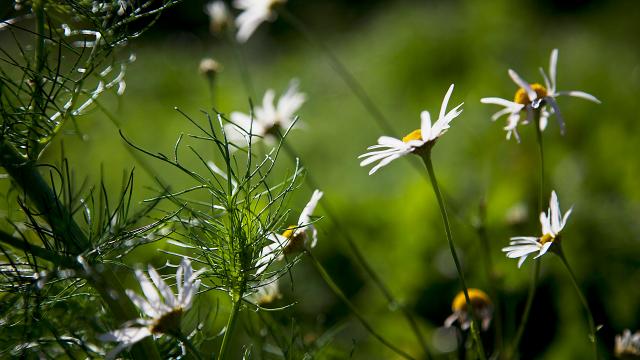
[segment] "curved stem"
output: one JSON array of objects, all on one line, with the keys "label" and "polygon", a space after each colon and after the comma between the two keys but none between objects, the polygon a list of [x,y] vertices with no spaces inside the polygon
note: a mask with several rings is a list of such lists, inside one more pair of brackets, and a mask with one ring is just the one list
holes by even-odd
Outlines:
[{"label": "curved stem", "polygon": [[518,348],[520,342],[527,324],[529,316],[533,301],[536,291],[539,277],[540,269],[540,259],[535,259],[535,260],[532,278],[529,289],[524,311],[518,328],[513,343],[512,343],[509,355],[507,358],[511,358],[513,354],[517,352]]},{"label": "curved stem", "polygon": [[[511,346],[511,350],[508,358],[511,358],[512,355],[517,352],[521,340],[527,323],[538,283],[540,270],[540,259],[536,259],[534,266],[532,278],[528,292],[527,298],[524,311],[513,342]],[[544,206],[544,193],[545,173],[544,150],[542,132],[539,125],[540,109],[534,110],[533,118],[536,135],[536,139],[539,157],[539,180],[538,203],[538,214],[542,213]]]},{"label": "curved stem", "polygon": [[[73,255],[79,254],[92,246],[89,240],[74,220],[72,215],[40,174],[35,163],[28,160],[18,153],[12,145],[4,140],[0,140],[0,164],[10,176],[22,189],[27,197],[49,225],[56,241],[60,241],[60,246],[68,254],[58,253],[48,258],[53,262],[58,261],[60,257],[67,257],[71,259]],[[130,300],[125,296],[125,292],[116,275],[109,267],[105,267],[101,272],[92,271],[87,278],[92,286],[100,295],[115,319],[119,322],[125,322],[137,318],[139,314]],[[131,350],[134,359],[161,359],[158,350],[150,337],[134,345]],[[42,256],[45,252],[40,252]]]},{"label": "curved stem", "polygon": [[388,348],[405,359],[413,359],[413,357],[397,347],[384,338],[379,334],[374,329],[359,311],[357,307],[352,303],[333,280],[331,277],[321,264],[310,251],[307,251],[310,259],[325,282],[331,289],[337,297],[338,297],[343,301],[367,331],[381,343]]},{"label": "curved stem", "polygon": [[449,246],[459,277],[466,302],[468,314],[471,314],[471,333],[476,346],[476,350],[480,359],[486,359],[476,320],[473,311],[467,289],[465,278],[455,248],[445,204],[436,179],[431,159],[431,154],[430,149],[421,156],[426,166],[431,182],[441,213]]},{"label": "curved stem", "polygon": [[479,207],[479,222],[476,228],[477,233],[482,243],[485,272],[489,286],[488,286],[491,298],[493,299],[494,305],[494,320],[495,336],[493,353],[498,354],[502,353],[503,345],[502,317],[501,306],[501,301],[498,290],[498,282],[494,270],[491,253],[491,246],[487,230],[486,217],[486,201],[483,200]]},{"label": "curved stem", "polygon": [[368,95],[362,86],[324,42],[314,35],[305,24],[283,7],[278,10],[279,14],[296,29],[306,37],[308,41],[319,48],[326,56],[331,66],[338,75],[345,83],[351,91],[358,99],[366,110],[371,114],[381,128],[388,134],[397,137],[388,121]]},{"label": "curved stem", "polygon": [[240,308],[241,302],[241,296],[233,299],[232,309],[231,310],[226,327],[225,332],[219,352],[219,359],[223,359],[226,358],[226,353],[227,353],[231,337],[234,330]]},{"label": "curved stem", "polygon": [[586,312],[590,330],[589,339],[592,345],[595,360],[599,359],[597,347],[597,341],[596,330],[594,319],[586,298],[580,289],[576,278],[561,248],[557,247],[560,248],[555,252],[561,260],[570,276],[570,278],[580,300],[584,309]]},{"label": "curved stem", "polygon": [[[405,306],[397,301],[387,286],[371,266],[356,244],[349,231],[348,227],[343,224],[330,206],[326,200],[319,204],[324,210],[331,222],[336,226],[354,255],[356,260],[378,288],[386,299],[390,307],[399,309],[411,328],[423,351],[427,359],[432,359],[432,357],[425,340],[422,334],[415,318]],[[282,138],[282,146],[295,163],[298,158],[295,150]],[[311,189],[320,189],[319,184],[308,171],[305,176],[305,180]]]}]

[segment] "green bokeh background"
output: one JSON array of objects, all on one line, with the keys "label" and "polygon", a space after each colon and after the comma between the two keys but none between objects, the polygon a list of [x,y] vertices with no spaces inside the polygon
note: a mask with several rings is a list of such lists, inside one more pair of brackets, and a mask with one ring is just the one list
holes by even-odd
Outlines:
[{"label": "green bokeh background", "polygon": [[[464,111],[434,149],[434,166],[450,207],[454,235],[470,286],[488,289],[485,252],[475,230],[480,204],[486,203],[491,259],[496,272],[507,341],[512,337],[524,304],[533,263],[529,261],[520,269],[499,251],[513,235],[536,235],[540,231],[537,213],[538,160],[533,126],[521,127],[522,143],[504,140],[503,119],[493,124],[489,116],[499,108],[478,102],[485,96],[512,97],[516,89],[506,72],[511,67],[531,82],[541,80],[537,67],[547,67],[550,50],[559,48],[558,89],[587,91],[602,100],[601,105],[569,97],[558,99],[568,128],[562,137],[553,118],[544,134],[547,178],[546,199],[553,188],[558,192],[562,209],[575,208],[562,238],[565,250],[600,325],[600,350],[610,355],[614,336],[625,328],[640,329],[640,135],[638,95],[640,91],[640,5],[634,1],[575,0],[557,1],[424,1],[330,2],[297,0],[286,5],[322,38],[358,79],[399,135],[418,128],[420,110],[438,111],[443,94],[452,82],[456,85],[451,104],[465,102]],[[321,185],[326,197],[369,261],[396,296],[417,314],[433,348],[433,332],[450,313],[450,302],[459,289],[435,198],[417,157],[397,160],[371,177],[356,158],[383,133],[329,65],[325,57],[281,19],[262,26],[242,49],[255,90],[253,100],[258,103],[268,87],[283,92],[291,78],[297,78],[308,99],[298,114],[305,126],[288,137],[312,177]],[[215,106],[220,112],[249,111],[248,94],[241,80],[237,53],[225,42],[208,34],[203,3],[188,1],[164,15],[158,28],[130,44],[138,59],[128,69],[126,94],[120,99],[102,98],[127,137],[149,150],[170,153],[177,135],[195,130],[173,106],[198,119],[213,106],[206,82],[197,70],[201,58],[213,56],[225,67],[216,82]],[[544,255],[539,290],[521,348],[522,358],[579,359],[589,356],[587,320],[565,270],[556,256]],[[395,356],[366,334],[305,261],[293,271],[293,286],[283,281],[285,296],[278,304],[297,303],[292,308],[275,316],[286,327],[293,313],[304,335],[311,337],[342,324],[325,356],[343,357],[387,359]],[[151,178],[135,161],[118,134],[118,126],[97,110],[78,122],[84,137],[76,136],[72,125],[48,150],[44,161],[57,161],[62,142],[77,177],[97,182],[102,166],[109,187],[117,190],[124,171],[136,166],[136,200],[153,195]],[[392,311],[351,255],[342,231],[326,218],[317,223],[321,238],[315,252],[353,301],[383,334],[410,352],[418,354],[420,349],[400,314]],[[170,246],[160,243],[142,248],[129,256],[128,263],[162,263],[166,260],[155,248]],[[172,170],[148,159],[154,170],[179,188],[188,182]],[[301,209],[313,190],[302,186],[291,203],[294,215]],[[517,223],[508,220],[508,213],[517,205],[529,213]],[[221,294],[220,327],[225,319],[225,294]],[[213,304],[215,295],[200,298],[201,308]],[[233,346],[239,352],[246,338],[238,335]],[[492,328],[484,339],[490,344]],[[291,161],[282,155],[280,163]]]}]

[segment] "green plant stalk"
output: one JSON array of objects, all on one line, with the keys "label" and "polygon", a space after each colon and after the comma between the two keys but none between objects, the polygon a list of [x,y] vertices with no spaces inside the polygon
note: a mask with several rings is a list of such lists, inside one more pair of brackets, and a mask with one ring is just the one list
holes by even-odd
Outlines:
[{"label": "green plant stalk", "polygon": [[575,289],[583,307],[587,314],[587,318],[589,325],[590,332],[589,337],[589,341],[591,342],[595,359],[597,360],[599,357],[597,347],[597,343],[596,328],[593,316],[588,303],[578,284],[577,280],[563,252],[561,247],[558,245],[555,252],[561,260],[566,269],[570,276],[571,281]]},{"label": "green plant stalk", "polygon": [[318,47],[326,56],[331,66],[334,70],[360,102],[367,111],[371,114],[378,124],[381,129],[386,133],[393,136],[397,136],[389,122],[368,95],[362,86],[324,42],[314,35],[305,24],[283,7],[278,9],[278,13],[291,25],[295,28],[312,44]]},{"label": "green plant stalk", "polygon": [[[512,344],[510,353],[507,358],[511,358],[517,351],[529,318],[530,312],[535,295],[540,272],[540,259],[535,259],[532,280],[530,284],[523,314],[514,339]],[[545,169],[543,139],[539,124],[540,111],[539,109],[534,111],[534,124],[536,135],[536,140],[538,148],[540,169],[539,173],[538,215],[543,211],[544,196]]]},{"label": "green plant stalk", "polygon": [[456,252],[445,204],[437,182],[431,159],[431,150],[429,147],[421,156],[427,169],[431,182],[441,213],[450,250],[457,270],[466,302],[468,314],[471,314],[471,331],[472,337],[476,346],[476,350],[480,359],[487,359],[484,351],[482,342],[480,337],[479,330],[468,293],[465,277]]},{"label": "green plant stalk", "polygon": [[512,358],[513,354],[517,353],[518,347],[524,333],[524,330],[526,327],[532,306],[533,300],[535,296],[540,270],[540,259],[535,259],[534,263],[534,267],[532,277],[529,288],[526,302],[524,311],[514,339],[510,349],[511,349],[507,358]]},{"label": "green plant stalk", "polygon": [[491,253],[491,246],[487,232],[486,221],[486,203],[482,202],[480,206],[479,217],[479,223],[476,229],[484,250],[485,270],[487,279],[489,286],[490,295],[494,303],[494,310],[495,342],[494,354],[498,354],[502,353],[503,347],[502,315],[501,308],[501,302],[499,296],[497,281],[494,270]]},{"label": "green plant stalk", "polygon": [[[37,170],[35,164],[18,153],[13,146],[2,139],[0,143],[0,164],[17,184],[21,187],[25,194],[50,225],[56,239],[64,242],[69,252],[74,255],[79,254],[90,248],[90,243],[65,206],[59,200]],[[135,307],[125,295],[122,285],[117,281],[117,275],[107,268],[100,273],[89,274],[88,280],[100,295],[117,321],[124,322],[137,318],[139,314]],[[148,338],[135,345],[131,351],[134,358],[139,359],[161,359],[152,339]]]},{"label": "green plant stalk", "polygon": [[306,251],[313,264],[325,282],[335,294],[337,296],[341,299],[369,333],[385,346],[400,356],[406,359],[413,359],[413,357],[397,347],[384,338],[379,334],[376,331],[369,323],[359,311],[357,307],[352,303],[333,280],[329,274],[322,265],[312,253],[311,251]]},{"label": "green plant stalk", "polygon": [[45,0],[34,0],[32,7],[35,17],[35,43],[34,60],[35,64],[34,75],[34,90],[33,97],[35,109],[28,135],[28,140],[27,153],[29,158],[35,160],[39,152],[39,139],[36,129],[40,120],[40,114],[44,112],[43,97],[44,93],[43,84],[43,73],[46,61],[45,38]]},{"label": "green plant stalk", "polygon": [[[325,211],[331,221],[338,227],[339,231],[344,237],[350,249],[354,255],[357,261],[378,288],[382,293],[391,307],[395,307],[399,308],[402,314],[408,322],[424,353],[427,359],[431,359],[432,357],[425,340],[414,317],[405,306],[397,301],[389,289],[371,266],[355,243],[349,231],[348,227],[345,227],[333,210],[325,200],[319,204]],[[282,138],[283,147],[295,163],[298,158],[295,150]],[[320,188],[319,184],[311,175],[308,171],[304,179],[312,190]]]},{"label": "green plant stalk", "polygon": [[219,352],[219,359],[226,359],[231,338],[235,328],[236,323],[242,300],[242,298],[238,296],[234,296],[232,300],[232,307],[227,323],[225,331]]}]

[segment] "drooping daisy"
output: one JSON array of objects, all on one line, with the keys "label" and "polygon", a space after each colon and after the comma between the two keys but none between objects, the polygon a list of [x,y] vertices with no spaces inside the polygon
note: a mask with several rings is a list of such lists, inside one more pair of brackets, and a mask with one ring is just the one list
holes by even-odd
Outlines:
[{"label": "drooping daisy", "polygon": [[564,227],[568,218],[572,211],[571,207],[563,216],[560,210],[558,199],[554,190],[551,195],[549,207],[547,213],[543,212],[539,215],[542,228],[542,237],[512,237],[509,246],[502,249],[508,258],[519,258],[518,267],[521,267],[522,264],[530,254],[538,252],[538,254],[534,259],[544,255],[554,243],[558,243],[561,231]]},{"label": "drooping daisy", "polygon": [[[482,329],[486,331],[489,327],[493,313],[493,305],[488,295],[483,290],[472,288],[468,288],[467,290],[472,308],[475,314],[481,322]],[[472,318],[468,316],[466,300],[463,292],[462,291],[457,294],[452,303],[452,308],[453,314],[448,317],[445,321],[445,327],[451,327],[454,323],[458,322],[462,330],[466,330],[470,328]]]},{"label": "drooping daisy", "polygon": [[[550,57],[549,74],[548,76],[541,67],[540,72],[544,80],[545,86],[538,83],[528,83],[514,71],[510,69],[508,71],[510,77],[519,88],[516,92],[513,101],[496,97],[489,97],[481,99],[481,102],[487,104],[496,104],[505,108],[495,113],[491,118],[493,122],[504,115],[508,115],[507,124],[504,128],[507,132],[507,139],[510,139],[512,135],[519,141],[519,136],[517,130],[518,124],[528,124],[532,119],[534,110],[540,110],[539,126],[541,131],[546,128],[549,116],[554,114],[559,124],[562,134],[564,134],[565,125],[555,98],[563,95],[581,98],[597,103],[601,102],[594,96],[582,91],[557,91],[556,84],[556,74],[558,54],[558,49],[553,49]],[[522,111],[526,113],[525,117],[521,118]]]},{"label": "drooping daisy", "polygon": [[369,171],[369,175],[373,174],[379,169],[387,165],[394,160],[413,152],[428,148],[430,146],[449,129],[451,121],[462,113],[461,109],[463,102],[448,112],[446,111],[448,103],[454,88],[454,83],[449,88],[442,102],[438,118],[432,127],[431,117],[429,111],[422,111],[420,115],[421,119],[421,125],[419,129],[415,130],[402,138],[402,140],[387,136],[381,136],[378,140],[378,144],[368,147],[367,150],[374,150],[359,156],[362,160],[359,166],[366,166],[377,161],[379,162]]},{"label": "drooping daisy", "polygon": [[238,112],[233,112],[230,116],[231,124],[227,124],[223,127],[229,141],[238,146],[247,146],[250,135],[252,143],[257,139],[264,138],[266,142],[271,143],[278,139],[279,135],[290,127],[293,123],[295,118],[295,114],[306,100],[305,94],[298,91],[298,81],[292,80],[286,92],[278,99],[277,104],[274,105],[275,97],[275,92],[271,89],[267,90],[263,98],[262,106],[255,106],[253,120],[250,115]]},{"label": "drooping daisy", "polygon": [[240,42],[246,42],[261,23],[267,21],[274,21],[278,14],[273,10],[279,5],[284,4],[287,0],[235,0],[233,4],[237,8],[244,11],[236,18],[235,24],[238,28],[237,39]]},{"label": "drooping daisy", "polygon": [[144,294],[143,298],[130,289],[126,289],[126,294],[144,315],[144,318],[140,318],[124,324],[121,328],[102,335],[98,338],[103,341],[120,343],[106,355],[106,359],[114,359],[117,354],[133,345],[148,336],[167,334],[179,330],[183,313],[191,307],[201,282],[197,278],[203,270],[194,272],[188,259],[184,258],[176,271],[176,284],[179,292],[176,296],[157,271],[150,265],[148,269],[148,274],[152,281],[139,269],[134,273]]},{"label": "drooping daisy", "polygon": [[616,335],[615,340],[614,354],[617,358],[624,359],[640,359],[640,331],[638,331],[633,335],[630,330],[626,329],[622,335]]},{"label": "drooping daisy", "polygon": [[278,280],[272,280],[257,288],[256,292],[252,293],[248,298],[252,303],[262,306],[269,304],[282,297],[282,296],[279,290]]},{"label": "drooping daisy", "polygon": [[210,31],[214,34],[220,34],[232,24],[232,17],[227,6],[224,1],[216,0],[208,3],[205,8],[205,13],[209,16],[210,20]]},{"label": "drooping daisy", "polygon": [[289,226],[282,235],[273,233],[271,238],[278,247],[282,249],[282,255],[278,258],[282,259],[286,255],[300,251],[305,248],[314,248],[317,243],[317,230],[313,224],[311,217],[319,201],[323,197],[323,192],[315,189],[311,198],[302,211],[299,217],[297,224]]}]

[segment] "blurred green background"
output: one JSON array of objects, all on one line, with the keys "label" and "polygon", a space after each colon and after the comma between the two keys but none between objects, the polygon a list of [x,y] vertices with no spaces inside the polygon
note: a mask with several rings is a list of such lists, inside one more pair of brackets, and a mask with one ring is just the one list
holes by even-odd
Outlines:
[{"label": "blurred green background", "polygon": [[[437,112],[448,85],[456,83],[451,105],[465,102],[464,111],[434,149],[434,165],[451,210],[454,233],[470,286],[489,290],[485,265],[489,253],[495,273],[506,341],[510,340],[523,308],[533,265],[528,260],[521,270],[500,252],[510,236],[539,234],[537,210],[538,164],[534,128],[523,126],[521,143],[504,140],[503,119],[493,124],[489,116],[499,108],[478,102],[485,96],[512,97],[516,89],[506,72],[511,67],[531,82],[541,80],[537,67],[547,68],[550,50],[559,48],[558,81],[559,90],[584,90],[603,100],[601,106],[571,97],[558,100],[568,127],[563,138],[553,118],[544,134],[547,180],[546,199],[553,188],[558,192],[562,209],[575,208],[564,234],[564,248],[601,327],[599,334],[601,351],[610,355],[615,334],[640,328],[640,125],[638,100],[640,92],[640,4],[636,1],[575,0],[479,1],[291,1],[286,5],[341,58],[400,135],[418,128],[420,110]],[[433,349],[446,347],[432,335],[450,313],[450,305],[460,287],[447,246],[437,204],[418,158],[402,158],[370,177],[356,158],[383,133],[329,65],[324,55],[282,19],[262,25],[246,45],[239,50],[209,34],[203,1],[187,1],[167,12],[153,30],[129,46],[138,58],[128,69],[126,94],[120,99],[101,99],[128,138],[149,150],[170,153],[177,135],[195,130],[174,107],[199,120],[214,106],[221,112],[248,111],[250,95],[257,104],[268,87],[282,94],[291,78],[297,78],[308,99],[298,114],[305,126],[288,137],[312,177],[320,183],[326,197],[377,272],[400,300],[416,313]],[[521,346],[522,358],[579,359],[589,356],[586,318],[566,272],[556,256],[545,256],[532,316]],[[305,261],[293,271],[293,286],[285,279],[282,285],[285,296],[277,305],[297,302],[291,309],[272,315],[289,328],[293,313],[304,337],[310,339],[341,325],[325,356],[385,359],[395,356],[366,334]],[[115,123],[97,110],[78,123],[82,138],[71,125],[48,151],[44,161],[57,161],[62,143],[78,178],[98,182],[101,165],[110,188],[117,190],[124,171],[136,167],[136,200],[154,195],[152,179],[134,159],[120,137]],[[402,316],[391,308],[354,261],[341,231],[326,217],[317,224],[321,237],[316,253],[345,291],[383,334],[413,354],[421,352]],[[214,105],[204,78],[197,71],[203,57],[213,57],[225,67],[217,79]],[[164,262],[164,256],[149,245],[128,256],[129,263]],[[486,204],[490,249],[484,248],[475,230],[481,203]],[[177,188],[188,185],[187,179],[147,158],[154,170]],[[243,54],[256,93],[248,94],[241,79],[238,53]],[[296,215],[313,191],[305,186],[297,192],[291,206]],[[484,336],[488,348],[492,342],[494,326]],[[236,337],[235,347],[238,352],[247,338]],[[290,160],[285,154],[279,159],[286,169]],[[201,306],[214,299],[200,298]],[[513,217],[519,208],[525,217]]]}]

